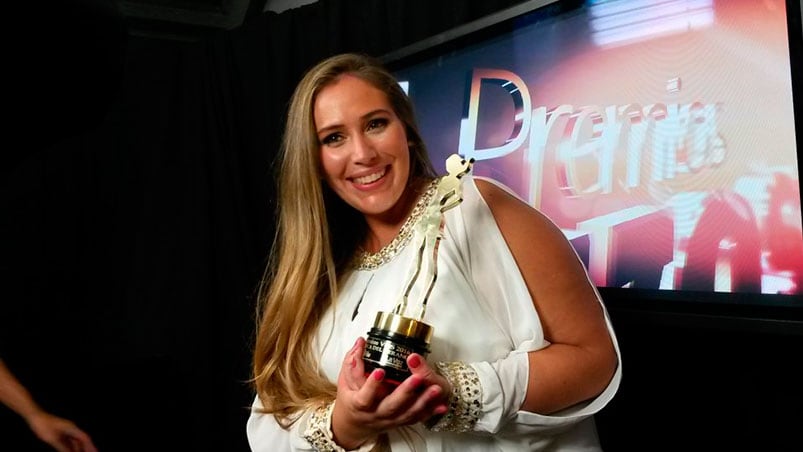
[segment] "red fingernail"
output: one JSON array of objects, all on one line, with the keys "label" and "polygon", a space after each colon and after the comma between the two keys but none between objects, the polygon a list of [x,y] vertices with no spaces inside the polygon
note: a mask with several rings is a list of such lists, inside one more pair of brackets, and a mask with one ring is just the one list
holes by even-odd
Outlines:
[{"label": "red fingernail", "polygon": [[352,357],[349,363],[349,364],[351,368],[355,368],[357,363],[355,358]]},{"label": "red fingernail", "polygon": [[373,378],[378,381],[382,381],[384,379],[385,373],[383,369],[376,369],[373,373]]},{"label": "red fingernail", "polygon": [[420,366],[421,362],[420,358],[417,355],[413,355],[409,357],[408,361],[408,365],[412,368],[417,368]]}]

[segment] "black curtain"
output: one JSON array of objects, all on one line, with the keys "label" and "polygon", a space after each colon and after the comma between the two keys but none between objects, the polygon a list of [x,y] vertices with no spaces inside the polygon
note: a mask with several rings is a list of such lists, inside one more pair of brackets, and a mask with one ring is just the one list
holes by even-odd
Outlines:
[{"label": "black curtain", "polygon": [[[0,306],[0,355],[45,409],[74,420],[92,436],[101,451],[149,450],[246,451],[245,426],[252,394],[248,384],[255,290],[272,242],[275,198],[273,165],[289,95],[304,70],[325,56],[350,50],[380,55],[521,1],[445,1],[325,0],[275,15],[250,8],[248,17],[238,29],[211,33],[196,41],[134,35],[114,2],[102,0],[53,1],[32,5],[24,15],[29,21],[11,43],[9,92],[11,117],[0,181]],[[3,407],[0,411],[1,450],[45,450],[16,415]]]}]

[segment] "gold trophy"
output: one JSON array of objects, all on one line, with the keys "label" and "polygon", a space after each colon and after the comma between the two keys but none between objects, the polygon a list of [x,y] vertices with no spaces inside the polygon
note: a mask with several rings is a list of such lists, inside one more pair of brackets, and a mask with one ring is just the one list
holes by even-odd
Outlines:
[{"label": "gold trophy", "polygon": [[[427,302],[437,278],[437,263],[438,249],[444,225],[444,212],[462,203],[462,177],[471,171],[474,159],[467,160],[456,154],[452,154],[446,161],[447,175],[438,179],[436,192],[428,204],[422,217],[414,228],[413,243],[419,243],[417,258],[409,273],[406,288],[392,312],[378,312],[373,327],[369,330],[363,357],[366,376],[376,368],[382,368],[385,372],[385,381],[392,384],[399,384],[411,374],[405,359],[413,352],[426,357],[430,351],[430,343],[433,333],[433,327],[422,320],[426,311]],[[419,281],[423,268],[428,276],[428,284],[421,300],[412,303],[408,296]]]}]

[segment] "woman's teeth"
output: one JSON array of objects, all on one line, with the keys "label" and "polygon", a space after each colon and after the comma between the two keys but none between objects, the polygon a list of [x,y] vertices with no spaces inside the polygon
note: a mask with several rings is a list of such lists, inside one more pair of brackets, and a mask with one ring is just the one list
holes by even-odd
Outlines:
[{"label": "woman's teeth", "polygon": [[357,178],[354,179],[354,182],[358,184],[368,184],[380,179],[385,175],[385,171],[384,170],[370,175]]}]

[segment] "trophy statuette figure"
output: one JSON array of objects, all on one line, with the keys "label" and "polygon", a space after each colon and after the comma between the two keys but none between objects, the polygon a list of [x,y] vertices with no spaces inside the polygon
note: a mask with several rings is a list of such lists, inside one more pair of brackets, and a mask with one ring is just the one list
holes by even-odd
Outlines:
[{"label": "trophy statuette figure", "polygon": [[[444,212],[462,203],[462,177],[471,171],[474,159],[467,160],[456,154],[451,154],[446,161],[447,174],[438,180],[435,194],[430,201],[422,217],[415,226],[413,242],[418,244],[416,259],[409,272],[405,289],[392,312],[377,312],[373,327],[369,330],[363,357],[366,375],[371,373],[375,368],[382,368],[385,372],[385,381],[395,385],[401,383],[410,373],[405,360],[412,353],[417,353],[425,357],[430,351],[430,342],[434,331],[433,327],[422,320],[426,312],[427,303],[437,278],[437,265],[438,247],[441,240],[444,223]],[[422,269],[426,272],[428,284],[421,299],[411,303],[409,297],[413,287],[420,283]]]}]

